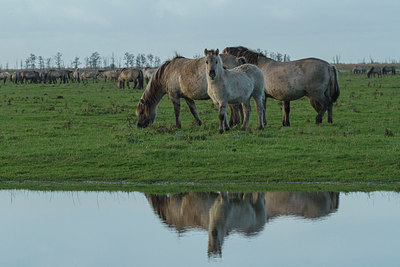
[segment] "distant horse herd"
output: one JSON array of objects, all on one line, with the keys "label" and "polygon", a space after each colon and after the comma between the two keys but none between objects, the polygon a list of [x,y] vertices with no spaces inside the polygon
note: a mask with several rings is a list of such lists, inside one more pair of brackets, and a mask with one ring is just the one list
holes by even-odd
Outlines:
[{"label": "distant horse herd", "polygon": [[137,68],[124,68],[121,70],[87,70],[83,71],[78,68],[74,70],[65,69],[59,70],[54,70],[54,69],[39,71],[34,70],[16,71],[11,73],[7,72],[0,72],[0,80],[4,84],[9,81],[15,84],[40,83],[48,84],[65,83],[88,83],[90,78],[93,82],[97,82],[99,78],[103,77],[106,82],[112,81],[113,82],[117,82],[118,88],[125,88],[125,81],[129,89],[129,82],[134,82],[134,88],[143,89],[144,72],[148,75],[148,73],[155,72],[157,68],[145,68],[141,69]]},{"label": "distant horse herd", "polygon": [[367,73],[368,78],[375,77],[377,76],[378,78],[383,76],[384,75],[389,75],[387,74],[395,75],[396,73],[396,67],[394,66],[382,66],[384,67],[376,66],[371,66],[368,72],[366,66],[356,66],[351,70],[352,74],[363,74]]},{"label": "distant horse herd", "polygon": [[[56,70],[38,71],[30,70],[10,73],[6,72],[0,72],[0,78],[4,83],[8,80],[16,84],[23,83],[58,83],[81,82],[86,84],[90,78],[95,82],[102,76],[106,82],[115,82],[118,88],[130,87],[129,83],[133,81],[133,88],[143,89],[145,81],[147,85],[137,105],[136,112],[138,118],[137,127],[143,128],[154,122],[156,118],[158,105],[164,95],[168,95],[173,104],[177,128],[181,128],[180,103],[181,97],[185,100],[198,125],[202,124],[194,101],[211,99],[218,109],[219,127],[219,132],[222,133],[237,124],[241,124],[244,131],[248,124],[251,110],[250,99],[255,101],[258,118],[258,129],[262,130],[266,124],[266,98],[273,98],[283,102],[283,111],[282,126],[289,126],[290,101],[296,100],[304,96],[308,97],[311,105],[317,113],[316,124],[320,124],[326,111],[328,112],[328,122],[332,124],[332,109],[340,94],[338,79],[338,72],[336,67],[323,60],[315,58],[309,58],[286,62],[279,62],[267,57],[261,53],[253,51],[242,46],[237,47],[226,47],[220,54],[218,50],[204,50],[204,57],[195,59],[185,58],[177,55],[173,59],[165,61],[159,68],[126,68],[119,70]],[[355,74],[367,74],[367,78],[389,74],[393,75],[397,72],[394,66],[373,66],[367,73],[366,66],[356,66],[351,72]],[[230,107],[231,115],[229,123],[227,117],[227,107]]]}]

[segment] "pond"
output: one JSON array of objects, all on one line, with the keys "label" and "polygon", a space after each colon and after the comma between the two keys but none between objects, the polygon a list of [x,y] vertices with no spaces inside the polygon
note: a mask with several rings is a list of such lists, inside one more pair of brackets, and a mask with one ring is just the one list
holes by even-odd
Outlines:
[{"label": "pond", "polygon": [[0,195],[1,210],[0,223],[0,266],[178,266],[202,266],[206,265],[245,266],[267,265],[272,266],[398,266],[400,259],[400,194],[393,192],[351,193],[318,192],[308,193],[273,192],[247,194],[229,193],[192,193],[173,195],[151,195],[140,193],[112,192],[50,192],[15,190],[1,190]]}]

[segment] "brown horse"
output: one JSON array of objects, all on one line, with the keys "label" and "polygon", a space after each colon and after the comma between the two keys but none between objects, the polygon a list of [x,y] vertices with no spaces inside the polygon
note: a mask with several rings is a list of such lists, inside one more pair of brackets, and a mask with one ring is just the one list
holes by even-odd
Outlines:
[{"label": "brown horse", "polygon": [[[189,107],[192,114],[200,126],[202,123],[198,114],[194,100],[206,100],[210,98],[207,92],[206,63],[206,58],[190,59],[179,56],[175,57],[161,65],[152,77],[137,106],[136,113],[139,117],[137,126],[141,128],[147,127],[151,123],[153,123],[156,117],[158,104],[164,95],[168,94],[174,106],[176,125],[179,129],[181,127],[180,104],[180,98],[184,98]],[[230,55],[220,55],[225,68],[229,69],[237,66],[243,62],[243,60]]]},{"label": "brown horse", "polygon": [[339,96],[340,92],[339,88],[336,68],[328,63],[322,60],[314,58],[308,58],[295,61],[283,62],[279,62],[267,57],[261,53],[254,52],[244,47],[240,46],[238,47],[228,47],[223,50],[223,53],[245,57],[248,62],[259,67],[264,74],[266,98],[268,97],[283,101],[284,104],[282,126],[289,126],[290,101],[298,99],[304,96],[308,97],[312,106],[317,112],[316,123],[321,124],[324,113],[328,110],[328,122],[332,123],[332,112],[333,104]]},{"label": "brown horse", "polygon": [[130,90],[129,82],[134,82],[134,84],[133,88],[136,88],[136,86],[139,86],[138,90],[139,89],[143,89],[143,74],[141,70],[140,69],[132,68],[123,68],[118,77],[117,84],[118,88],[125,88],[125,81],[127,84],[127,86]]}]

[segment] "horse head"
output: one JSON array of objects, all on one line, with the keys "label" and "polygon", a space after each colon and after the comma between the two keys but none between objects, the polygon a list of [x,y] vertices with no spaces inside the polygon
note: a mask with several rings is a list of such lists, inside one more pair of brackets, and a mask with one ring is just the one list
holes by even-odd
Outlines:
[{"label": "horse head", "polygon": [[151,109],[150,107],[150,103],[149,103],[142,98],[139,101],[139,102],[136,109],[136,114],[138,117],[137,127],[141,128],[145,128],[146,127],[151,123],[153,123],[156,117],[156,109]]},{"label": "horse head", "polygon": [[205,49],[204,51],[206,62],[206,72],[208,76],[211,80],[214,80],[218,75],[220,70],[223,69],[221,58],[219,56],[219,51],[218,49],[214,50],[209,50]]}]

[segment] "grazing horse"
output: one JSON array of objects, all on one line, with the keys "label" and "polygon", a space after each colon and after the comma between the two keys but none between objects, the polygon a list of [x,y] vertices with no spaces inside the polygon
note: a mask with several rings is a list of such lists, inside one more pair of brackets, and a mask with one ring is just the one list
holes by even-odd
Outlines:
[{"label": "grazing horse", "polygon": [[316,117],[316,124],[321,124],[324,113],[328,110],[328,122],[332,124],[332,114],[333,104],[338,98],[340,93],[338,81],[338,76],[336,68],[328,63],[322,60],[314,58],[308,58],[295,61],[283,62],[279,62],[267,57],[261,53],[254,52],[244,47],[240,46],[238,47],[228,47],[223,50],[223,53],[245,57],[249,63],[254,64],[260,68],[264,75],[266,97],[268,97],[283,101],[284,104],[282,126],[290,126],[289,116],[290,110],[290,101],[306,96],[310,99],[311,104],[318,114]]},{"label": "grazing horse", "polygon": [[80,79],[82,82],[87,84],[88,83],[88,79],[91,78],[93,79],[93,84],[95,81],[98,82],[98,78],[99,72],[97,71],[86,71],[84,72],[80,75]]},{"label": "grazing horse", "polygon": [[104,71],[103,74],[104,79],[105,77],[105,82],[107,82],[111,80],[112,81],[116,82],[118,78],[119,74],[120,73],[116,70],[111,70],[107,71]]},{"label": "grazing horse", "polygon": [[6,83],[7,79],[11,79],[11,74],[7,72],[0,72],[0,81],[3,80],[4,84]]},{"label": "grazing horse", "polygon": [[370,70],[369,70],[367,74],[367,78],[371,78],[373,74],[373,76],[374,78],[376,73],[378,75],[378,79],[380,77],[382,77],[382,71],[381,67],[377,66],[372,66]]},{"label": "grazing horse", "polygon": [[397,74],[396,73],[396,69],[395,66],[384,66],[382,69],[382,75],[388,75],[386,74],[391,73],[393,75]]},{"label": "grazing horse", "polygon": [[129,82],[134,82],[134,84],[133,88],[136,88],[138,84],[139,88],[137,89],[143,89],[143,74],[141,70],[136,68],[124,68],[120,73],[117,80],[117,84],[118,88],[125,88],[125,81],[126,81],[128,89],[130,89]]},{"label": "grazing horse", "polygon": [[[198,114],[194,100],[206,100],[210,98],[207,92],[207,79],[205,69],[205,58],[190,59],[179,56],[176,57],[163,63],[153,75],[148,84],[137,106],[136,113],[139,116],[137,126],[143,128],[154,122],[157,114],[157,107],[163,96],[168,94],[174,106],[174,110],[176,121],[176,126],[181,129],[180,102],[180,98],[184,98],[192,114],[200,126],[202,123]],[[220,55],[225,68],[232,68],[238,66],[242,61],[231,55]]]},{"label": "grazing horse", "polygon": [[356,66],[352,69],[352,73],[355,74],[365,74],[366,72],[366,67],[364,66]]},{"label": "grazing horse", "polygon": [[264,87],[264,79],[263,74],[259,68],[251,64],[244,64],[230,70],[228,69],[224,69],[221,58],[219,55],[219,50],[209,50],[205,49],[204,51],[206,62],[206,71],[208,87],[207,92],[214,103],[219,109],[219,132],[223,133],[225,128],[229,131],[229,125],[227,119],[226,109],[228,104],[242,104],[244,116],[242,127],[242,130],[245,130],[249,121],[251,108],[250,101],[251,96],[255,100],[259,121],[258,128],[263,130],[264,126],[263,122],[264,110],[263,103],[265,98]]},{"label": "grazing horse", "polygon": [[35,71],[24,71],[21,73],[22,79],[22,83],[28,83],[28,80],[31,83],[38,83],[40,79],[39,74],[39,72]]}]

